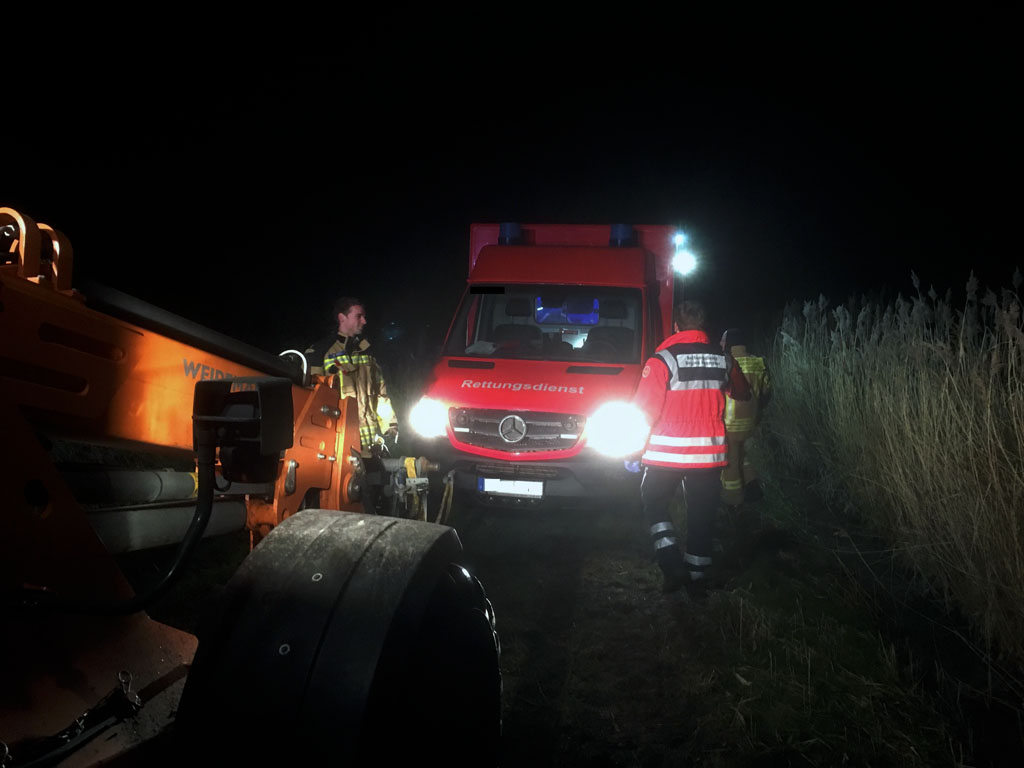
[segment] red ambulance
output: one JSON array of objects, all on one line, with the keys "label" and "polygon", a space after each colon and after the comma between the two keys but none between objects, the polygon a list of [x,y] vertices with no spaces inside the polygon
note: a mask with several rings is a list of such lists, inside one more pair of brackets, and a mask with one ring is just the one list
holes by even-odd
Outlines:
[{"label": "red ambulance", "polygon": [[676,229],[667,226],[480,223],[471,225],[468,284],[423,397],[410,411],[411,426],[425,441],[424,452],[453,474],[455,498],[463,505],[561,506],[638,498],[639,474],[627,472],[622,459],[642,449],[648,427],[641,413],[629,405],[645,361],[672,329],[673,285],[672,259],[676,252]]}]

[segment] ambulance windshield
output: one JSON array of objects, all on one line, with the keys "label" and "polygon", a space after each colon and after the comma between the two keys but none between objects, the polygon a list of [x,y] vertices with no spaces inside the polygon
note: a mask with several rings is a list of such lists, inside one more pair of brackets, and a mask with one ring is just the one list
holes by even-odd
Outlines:
[{"label": "ambulance windshield", "polygon": [[614,363],[640,363],[643,320],[640,290],[635,288],[547,285],[473,285],[465,295],[445,346],[445,355],[453,356]]}]

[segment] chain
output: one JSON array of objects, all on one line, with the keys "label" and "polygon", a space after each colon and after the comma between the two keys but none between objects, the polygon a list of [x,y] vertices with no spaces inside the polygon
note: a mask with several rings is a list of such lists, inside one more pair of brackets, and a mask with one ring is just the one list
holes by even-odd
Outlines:
[{"label": "chain", "polygon": [[19,766],[52,766],[81,747],[104,730],[137,713],[142,706],[141,698],[132,689],[132,674],[127,670],[120,670],[117,674],[117,686],[94,706],[77,717],[63,730],[55,735],[16,745],[16,754],[12,754],[6,743],[0,742],[0,768],[15,768]]}]

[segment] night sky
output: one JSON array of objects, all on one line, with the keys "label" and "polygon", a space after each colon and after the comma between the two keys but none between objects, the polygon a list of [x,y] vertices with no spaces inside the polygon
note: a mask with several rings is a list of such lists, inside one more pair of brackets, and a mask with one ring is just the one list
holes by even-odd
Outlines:
[{"label": "night sky", "polygon": [[992,287],[1008,286],[1021,252],[1010,236],[1020,200],[1020,57],[1008,16],[977,10],[971,16],[867,19],[809,18],[700,27],[607,16],[585,26],[510,19],[464,20],[468,27],[403,14],[368,18],[322,55],[284,55],[268,45],[246,51],[144,42],[70,49],[43,65],[40,57],[11,59],[8,79],[36,90],[12,90],[0,131],[5,146],[0,202],[66,232],[75,247],[75,284],[96,280],[268,351],[304,344],[327,329],[328,307],[338,294],[364,297],[373,334],[390,321],[440,342],[465,281],[469,224],[474,221],[674,224],[686,229],[702,266],[685,291],[709,303],[713,327],[770,323],[787,302],[826,295],[834,302],[873,288],[910,293],[912,268],[925,284],[961,292],[971,268]]}]

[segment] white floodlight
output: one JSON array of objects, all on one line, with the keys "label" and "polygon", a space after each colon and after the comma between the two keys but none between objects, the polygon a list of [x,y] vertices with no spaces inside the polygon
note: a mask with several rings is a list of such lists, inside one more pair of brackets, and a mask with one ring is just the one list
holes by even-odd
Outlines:
[{"label": "white floodlight", "polygon": [[680,274],[685,276],[691,273],[696,269],[697,263],[696,256],[690,251],[681,249],[677,249],[672,261],[673,269]]},{"label": "white floodlight", "polygon": [[675,253],[672,260],[672,266],[674,270],[682,276],[686,276],[695,270],[697,265],[697,260],[695,255],[685,247],[689,238],[686,233],[680,230],[673,236],[672,241],[675,248]]}]

